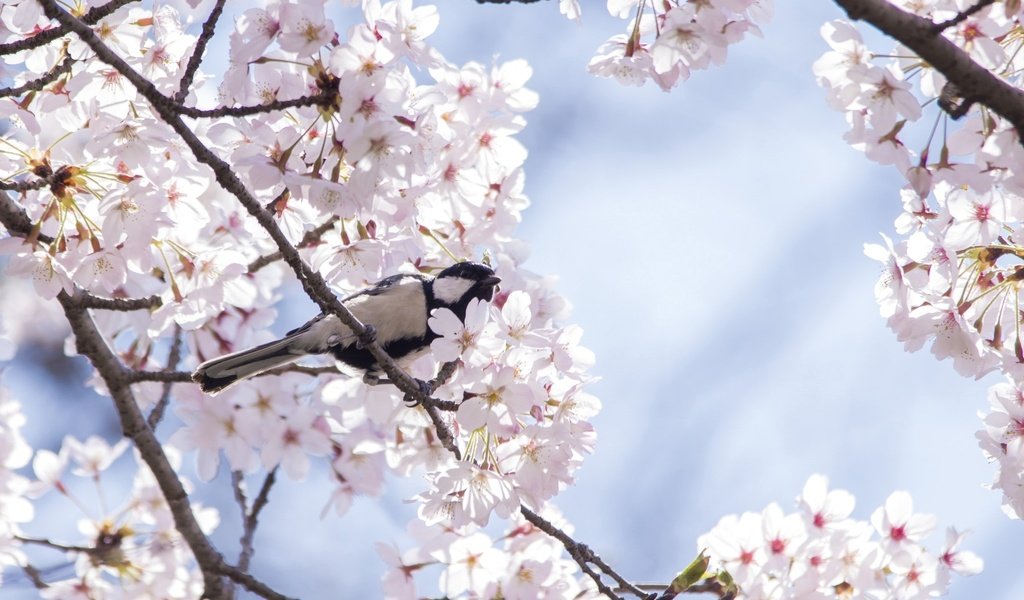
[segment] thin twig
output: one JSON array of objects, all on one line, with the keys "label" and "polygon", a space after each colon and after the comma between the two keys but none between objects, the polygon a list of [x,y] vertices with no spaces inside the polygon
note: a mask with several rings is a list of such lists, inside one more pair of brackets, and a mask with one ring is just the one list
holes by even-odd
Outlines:
[{"label": "thin twig", "polygon": [[[170,399],[172,387],[174,382],[168,381],[163,384],[161,396],[147,418],[147,422],[150,428],[155,430],[162,418]],[[183,331],[180,325],[175,324],[172,344],[169,352],[167,364],[165,372],[171,372],[175,370],[181,358],[181,350],[183,343]]]},{"label": "thin twig", "polygon": [[28,91],[39,91],[54,81],[62,75],[70,71],[75,60],[69,56],[60,63],[41,76],[16,87],[0,88],[0,98],[9,97],[16,97]]},{"label": "thin twig", "polygon": [[266,476],[260,490],[251,507],[247,509],[243,506],[243,534],[240,540],[241,550],[238,561],[238,569],[247,570],[254,554],[255,550],[253,542],[256,529],[258,525],[258,519],[261,512],[268,504],[270,491],[276,480],[276,474],[278,467],[275,466]]},{"label": "thin twig", "polygon": [[191,377],[191,373],[183,371],[153,371],[133,370],[126,373],[126,379],[131,383],[145,382],[150,381],[170,383],[187,383],[192,381]]},{"label": "thin twig", "polygon": [[213,109],[199,109],[185,106],[175,103],[171,98],[162,97],[169,103],[166,107],[177,113],[194,118],[215,118],[227,116],[238,117],[275,112],[290,108],[311,106],[329,103],[335,95],[333,91],[287,100],[276,100],[260,105],[233,107],[220,107]]},{"label": "thin twig", "polygon": [[[11,54],[25,50],[36,48],[49,43],[68,33],[69,29],[62,25],[51,29],[44,30],[30,37],[13,42],[0,44],[0,56]],[[87,25],[93,25],[105,17],[111,14],[123,6],[139,0],[113,0],[101,6],[93,7],[82,17],[81,22]]]},{"label": "thin twig", "polygon": [[937,34],[942,32],[951,27],[955,27],[984,8],[993,4],[996,0],[979,0],[976,4],[960,12],[955,16],[945,21],[936,24],[932,27],[932,31]]},{"label": "thin twig", "polygon": [[35,588],[39,590],[47,589],[50,586],[43,580],[41,572],[35,567],[30,564],[22,565],[22,569]]},{"label": "thin twig", "polygon": [[93,552],[96,548],[59,543],[43,538],[36,538],[17,535],[13,537],[22,543],[41,546],[57,550],[68,552],[77,552],[88,553]]},{"label": "thin twig", "polygon": [[218,573],[241,585],[250,591],[259,596],[268,600],[296,600],[280,594],[248,573],[236,567],[226,563],[222,563],[217,567]]},{"label": "thin twig", "polygon": [[[337,216],[332,216],[322,224],[307,232],[297,246],[299,248],[305,248],[317,243],[326,232],[331,229],[340,218]],[[282,252],[278,251],[258,257],[249,264],[248,269],[248,273],[253,273],[282,258]]]},{"label": "thin twig", "polygon": [[[600,576],[589,565],[588,557],[592,554],[586,546],[578,543],[559,529],[521,504],[520,509],[525,518],[545,533],[561,542],[569,554],[577,563],[583,572],[587,574],[595,583],[601,593],[614,600],[620,599],[602,580]],[[640,596],[646,598],[646,593]]]},{"label": "thin twig", "polygon": [[183,103],[187,95],[196,73],[202,61],[205,48],[214,35],[216,24],[222,13],[226,0],[217,0],[210,14],[203,25],[202,30],[179,85],[179,90],[173,98],[176,102]]}]

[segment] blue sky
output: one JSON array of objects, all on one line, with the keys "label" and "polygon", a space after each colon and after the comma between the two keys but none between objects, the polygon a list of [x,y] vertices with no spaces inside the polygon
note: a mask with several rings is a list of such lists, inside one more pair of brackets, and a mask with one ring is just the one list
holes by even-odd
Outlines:
[{"label": "blue sky", "polygon": [[[585,65],[596,46],[626,25],[606,15],[602,2],[585,2],[582,26],[560,18],[555,3],[482,7],[463,0],[440,0],[441,26],[431,41],[452,61],[528,58],[536,73],[530,86],[542,99],[520,138],[529,149],[527,192],[532,201],[520,233],[533,247],[528,269],[561,277],[559,287],[575,307],[571,320],[585,328],[584,343],[597,354],[595,393],[605,406],[596,420],[598,448],[557,503],[576,526],[576,535],[632,581],[666,582],[694,556],[696,537],[711,528],[723,514],[760,509],[775,500],[788,510],[810,473],[823,473],[859,500],[854,516],[865,520],[893,489],[909,490],[919,511],[936,514],[940,524],[975,530],[966,545],[987,560],[984,574],[955,582],[950,598],[1024,598],[1024,582],[1014,557],[1021,525],[1002,516],[998,495],[981,488],[993,475],[973,440],[989,383],[964,379],[926,353],[906,354],[879,316],[872,292],[880,267],[862,254],[862,244],[892,230],[900,179],[893,170],[872,164],[843,142],[844,119],[827,107],[809,66],[826,49],[817,29],[841,13],[831,2],[780,2],[763,40],[754,38],[733,47],[726,66],[698,73],[670,94],[653,87],[630,88],[586,75]],[[402,533],[414,510],[401,501],[419,491],[419,481],[393,481],[386,500],[359,499],[347,517],[317,519],[329,489],[315,478],[307,484],[279,483],[257,537],[256,573],[293,596],[377,597],[382,566],[371,544],[377,540],[408,546]],[[225,488],[200,494],[225,508],[216,540],[227,551],[238,540],[237,518]],[[282,316],[283,330],[309,316],[303,310]],[[933,548],[942,543],[941,530],[928,539]]]}]

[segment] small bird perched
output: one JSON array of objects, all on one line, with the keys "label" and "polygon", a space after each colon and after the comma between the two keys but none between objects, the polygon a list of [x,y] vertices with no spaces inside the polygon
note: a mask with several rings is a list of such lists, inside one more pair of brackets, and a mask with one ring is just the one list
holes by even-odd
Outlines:
[{"label": "small bird perched", "polygon": [[[434,277],[417,274],[402,274],[389,276],[369,287],[343,299],[343,303],[362,324],[373,328],[377,341],[392,358],[411,360],[421,355],[439,335],[428,328],[428,319],[433,309],[448,308],[463,322],[471,299],[491,301],[500,279],[490,267],[478,263],[462,262],[444,269]],[[201,363],[191,377],[203,391],[213,395],[239,381],[312,354],[333,354],[337,361],[372,378],[380,374],[380,367],[370,352],[359,344],[357,336],[335,316],[322,313],[305,324],[287,333],[284,338]]]}]

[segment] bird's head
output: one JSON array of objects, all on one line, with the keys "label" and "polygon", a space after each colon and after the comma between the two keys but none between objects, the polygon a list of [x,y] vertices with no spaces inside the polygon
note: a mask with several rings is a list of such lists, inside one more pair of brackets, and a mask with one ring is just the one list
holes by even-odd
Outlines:
[{"label": "bird's head", "polygon": [[450,306],[467,305],[471,299],[476,298],[487,301],[492,299],[498,284],[501,280],[490,267],[482,264],[470,262],[461,262],[442,270],[435,278],[433,284],[433,295],[440,304]]}]

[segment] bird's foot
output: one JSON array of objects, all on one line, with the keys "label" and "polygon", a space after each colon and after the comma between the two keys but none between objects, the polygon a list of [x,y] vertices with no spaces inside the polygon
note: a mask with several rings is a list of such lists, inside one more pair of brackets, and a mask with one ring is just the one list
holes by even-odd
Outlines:
[{"label": "bird's foot", "polygon": [[356,348],[361,349],[365,349],[370,344],[377,340],[377,333],[375,327],[369,324],[365,324],[365,334],[357,339],[356,344]]},{"label": "bird's foot", "polygon": [[[431,385],[426,381],[419,379],[415,379],[416,382],[422,395],[429,398],[433,391]],[[423,403],[412,394],[406,394],[403,400],[408,407],[413,408],[422,404]]]}]

